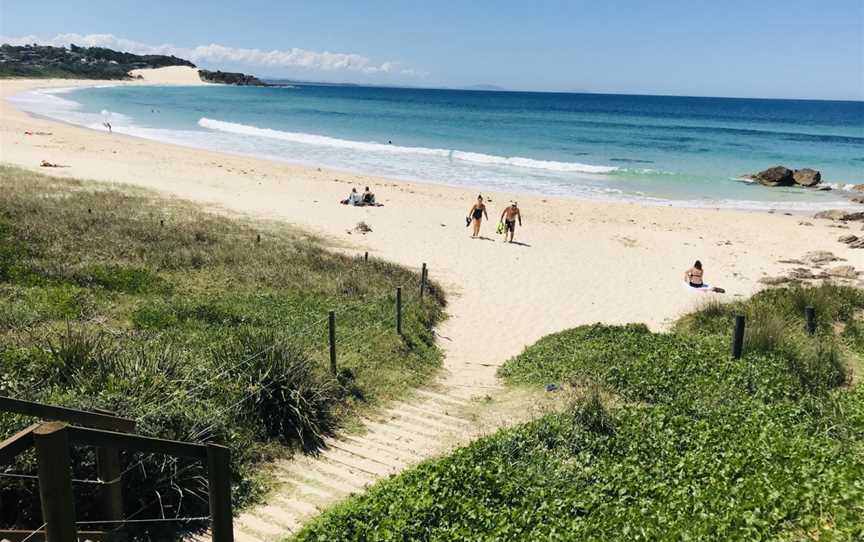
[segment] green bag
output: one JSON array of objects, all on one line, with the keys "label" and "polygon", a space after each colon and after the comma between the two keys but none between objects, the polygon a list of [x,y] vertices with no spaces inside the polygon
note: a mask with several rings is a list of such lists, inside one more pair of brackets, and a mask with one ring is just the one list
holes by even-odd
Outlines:
[{"label": "green bag", "polygon": [[497,234],[501,234],[504,233],[505,228],[504,223],[500,222],[497,225],[496,230]]}]

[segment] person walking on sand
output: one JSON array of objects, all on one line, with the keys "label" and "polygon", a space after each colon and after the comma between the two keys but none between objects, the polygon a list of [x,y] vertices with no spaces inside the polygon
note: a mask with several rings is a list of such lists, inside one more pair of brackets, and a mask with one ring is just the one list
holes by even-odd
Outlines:
[{"label": "person walking on sand", "polygon": [[473,231],[472,238],[477,238],[479,235],[482,218],[484,215],[488,221],[488,216],[482,195],[478,195],[476,202],[469,211],[469,214],[466,220],[469,224],[473,222]]},{"label": "person walking on sand", "polygon": [[[515,232],[516,222],[518,219],[519,226],[522,226],[521,214],[517,202],[513,202],[503,210],[500,219],[504,224],[504,242],[510,242],[512,243]],[[508,232],[509,234],[509,241],[508,240]]]}]

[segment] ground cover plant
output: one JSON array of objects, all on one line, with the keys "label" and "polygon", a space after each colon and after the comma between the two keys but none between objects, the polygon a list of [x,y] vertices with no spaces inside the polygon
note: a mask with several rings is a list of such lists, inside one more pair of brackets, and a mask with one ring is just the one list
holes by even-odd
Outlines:
[{"label": "ground cover plant", "polygon": [[[765,291],[742,303],[708,306],[680,320],[672,333],[653,333],[642,325],[581,327],[545,337],[508,362],[499,371],[511,385],[571,384],[576,399],[568,409],[482,439],[443,458],[425,463],[335,507],[308,525],[293,541],[491,540],[861,540],[864,535],[864,390],[850,371],[864,353],[859,315],[864,303],[861,290],[827,285],[814,288],[788,288]],[[735,360],[730,355],[732,318],[737,313],[747,314],[749,335],[743,359]],[[803,308],[815,305],[820,322],[815,337],[805,334]]]},{"label": "ground cover plant", "polygon": [[[266,487],[262,464],[287,449],[312,450],[351,414],[398,396],[429,378],[441,364],[431,328],[443,317],[443,296],[434,282],[428,295],[418,300],[419,276],[406,269],[373,259],[368,262],[328,251],[320,241],[292,229],[219,216],[147,193],[71,180],[60,180],[14,168],[0,168],[0,395],[88,409],[102,408],[136,420],[139,433],[171,439],[226,443],[232,450],[235,504],[239,508],[261,496]],[[206,483],[197,464],[156,456],[125,456],[124,496],[126,513],[141,518],[207,515]],[[0,527],[37,528],[41,523],[38,489],[33,481],[0,476]],[[327,313],[336,310],[339,373],[334,377],[328,371]],[[78,520],[100,520],[91,485],[77,485]],[[75,478],[95,478],[92,450],[76,450]],[[34,420],[0,413],[0,440]],[[395,334],[395,287],[404,285],[403,336]],[[173,528],[142,527],[136,532],[163,541],[178,535]],[[33,454],[25,454],[8,472],[34,473]],[[194,531],[201,523],[183,525]]]}]

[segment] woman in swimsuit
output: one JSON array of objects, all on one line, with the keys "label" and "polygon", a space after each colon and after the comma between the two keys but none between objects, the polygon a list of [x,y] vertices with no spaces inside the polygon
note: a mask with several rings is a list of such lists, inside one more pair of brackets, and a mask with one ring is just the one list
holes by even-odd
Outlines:
[{"label": "woman in swimsuit", "polygon": [[483,201],[482,195],[478,195],[476,202],[469,211],[468,221],[473,221],[473,231],[472,238],[477,238],[479,234],[481,222],[484,215],[488,218],[486,207]]},{"label": "woman in swimsuit", "polygon": [[691,287],[696,288],[701,288],[704,286],[703,279],[703,269],[701,261],[697,260],[691,268],[685,272],[685,280]]}]

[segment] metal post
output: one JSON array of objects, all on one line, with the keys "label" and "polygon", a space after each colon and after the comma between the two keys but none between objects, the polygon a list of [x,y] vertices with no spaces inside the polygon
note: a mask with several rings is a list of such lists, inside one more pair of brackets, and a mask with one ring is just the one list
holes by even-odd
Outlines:
[{"label": "metal post", "polygon": [[40,497],[43,518],[46,525],[46,538],[52,542],[77,542],[70,460],[69,440],[65,422],[48,422],[40,425],[33,433],[37,459]]},{"label": "metal post", "polygon": [[396,326],[397,332],[400,336],[402,333],[402,288],[397,286],[396,299]]},{"label": "metal post", "polygon": [[101,502],[101,508],[106,520],[118,521],[110,526],[118,531],[111,537],[111,542],[117,542],[126,538],[122,530],[118,530],[123,526],[122,520],[124,519],[122,492],[122,485],[119,479],[121,475],[120,453],[118,448],[104,447],[99,447],[96,452],[97,456],[97,471],[99,480],[107,484],[100,488],[99,498]]},{"label": "metal post", "polygon": [[330,367],[332,375],[336,375],[337,371],[336,350],[336,339],[335,316],[335,311],[329,311],[329,336],[330,358]]},{"label": "metal post", "polygon": [[231,492],[230,450],[224,446],[208,443],[207,450],[208,482],[212,538],[212,542],[234,542],[233,534]]},{"label": "metal post", "polygon": [[732,353],[733,353],[733,358],[740,359],[743,351],[743,344],[745,328],[745,315],[735,315],[735,322]]},{"label": "metal post", "polygon": [[816,332],[816,319],[815,308],[811,306],[807,306],[805,309],[806,325],[807,333],[810,335],[814,335]]},{"label": "metal post", "polygon": [[426,285],[427,269],[427,264],[424,262],[422,265],[421,275],[420,292],[420,298],[422,299]]}]

